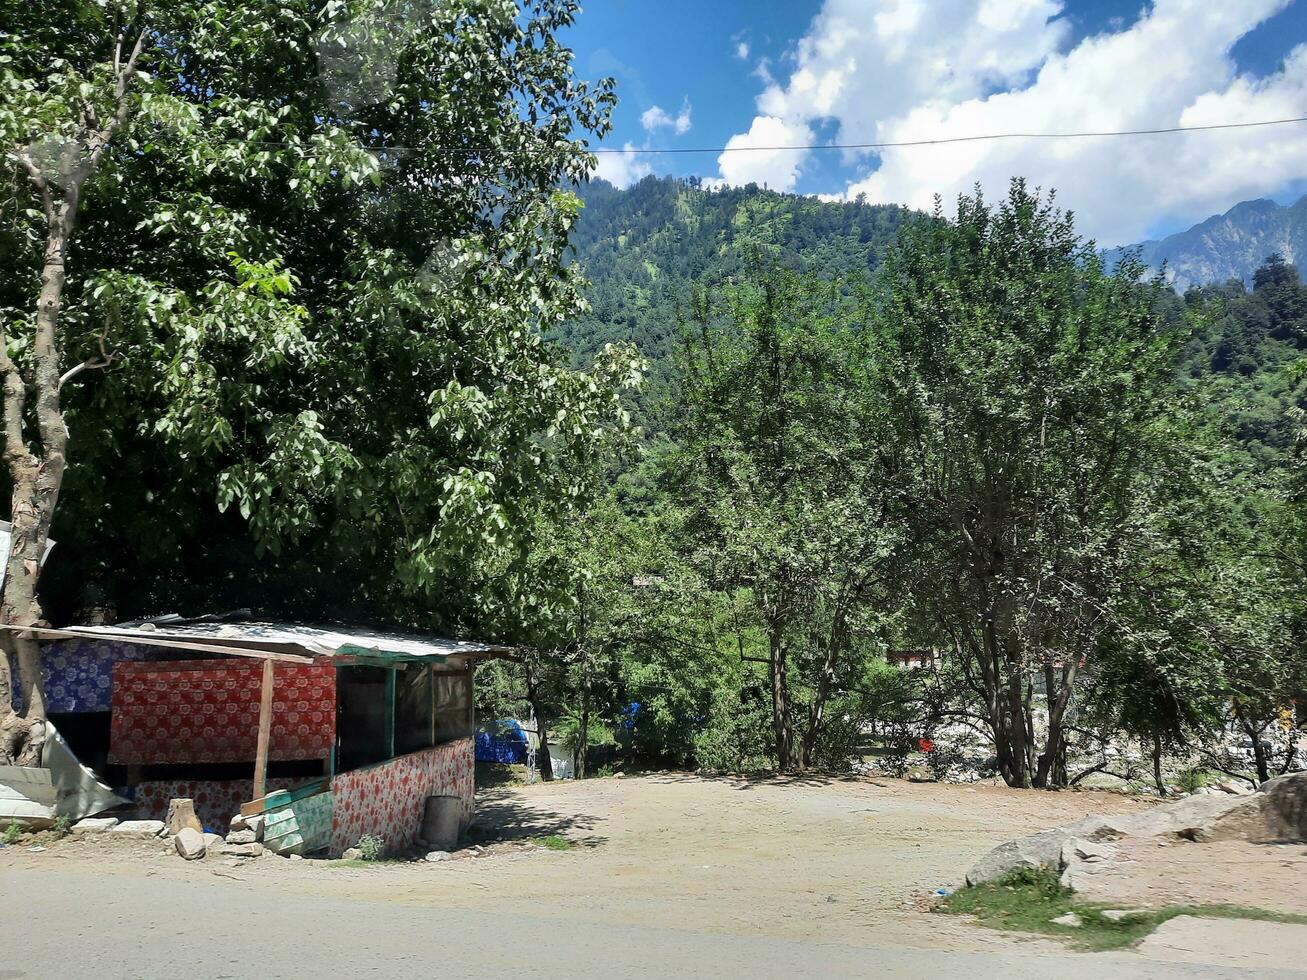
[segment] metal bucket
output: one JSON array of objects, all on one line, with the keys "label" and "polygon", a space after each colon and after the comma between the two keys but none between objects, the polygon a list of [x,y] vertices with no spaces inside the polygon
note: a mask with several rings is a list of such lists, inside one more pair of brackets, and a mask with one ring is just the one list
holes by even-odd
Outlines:
[{"label": "metal bucket", "polygon": [[459,796],[441,795],[433,795],[426,798],[420,835],[433,849],[450,851],[458,844],[461,813],[461,800]]}]

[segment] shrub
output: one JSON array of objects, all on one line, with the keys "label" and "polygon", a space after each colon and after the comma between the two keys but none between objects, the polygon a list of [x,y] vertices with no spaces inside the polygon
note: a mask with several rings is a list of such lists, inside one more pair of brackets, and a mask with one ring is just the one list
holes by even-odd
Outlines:
[{"label": "shrub", "polygon": [[383,856],[385,848],[384,838],[373,834],[365,834],[360,837],[357,846],[363,861],[377,861]]}]

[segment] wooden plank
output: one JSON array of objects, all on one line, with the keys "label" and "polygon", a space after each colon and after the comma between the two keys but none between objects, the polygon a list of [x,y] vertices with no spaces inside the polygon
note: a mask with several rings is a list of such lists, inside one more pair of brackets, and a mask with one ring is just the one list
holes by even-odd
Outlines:
[{"label": "wooden plank", "polygon": [[263,668],[257,745],[254,778],[253,796],[261,799],[266,793],[266,784],[267,766],[274,685],[274,674],[275,666],[273,660],[265,660]]},{"label": "wooden plank", "polygon": [[165,637],[156,637],[128,631],[109,633],[17,626],[0,624],[0,629],[16,632],[27,632],[39,637],[55,639],[85,639],[122,642],[136,645],[164,647],[177,650],[206,652],[269,661],[267,660],[306,664],[315,662],[313,657],[243,648],[203,642],[192,642],[186,639]]},{"label": "wooden plank", "polygon": [[296,800],[321,793],[330,788],[330,778],[324,777],[287,790],[281,790],[261,796],[241,805],[240,812],[243,816],[255,815],[267,811],[270,806],[275,808]]}]

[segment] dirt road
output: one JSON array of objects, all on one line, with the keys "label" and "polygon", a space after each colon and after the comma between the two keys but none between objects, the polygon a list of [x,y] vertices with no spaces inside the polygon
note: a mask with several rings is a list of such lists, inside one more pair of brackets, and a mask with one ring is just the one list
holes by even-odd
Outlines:
[{"label": "dirt road", "polygon": [[[1086,813],[1128,810],[1147,804],[1101,793],[1017,793],[1000,787],[919,785],[896,781],[776,780],[757,782],[670,774],[491,790],[478,801],[478,823],[488,838],[505,838],[482,855],[439,863],[349,867],[340,863],[261,858],[234,867],[215,857],[191,865],[163,852],[163,845],[95,839],[62,843],[43,853],[0,851],[0,891],[23,898],[33,913],[10,921],[4,947],[42,949],[25,968],[0,960],[0,976],[150,976],[183,973],[187,976],[312,976],[311,963],[329,964],[331,975],[418,976],[429,965],[458,976],[784,976],[930,976],[965,971],[968,976],[1081,976],[1239,976],[1239,971],[1152,962],[1135,953],[1087,957],[1050,942],[1012,937],[922,911],[933,890],[956,884],[976,855],[1008,837],[1078,819]],[[560,834],[575,844],[567,852],[523,847],[514,841]]]}]

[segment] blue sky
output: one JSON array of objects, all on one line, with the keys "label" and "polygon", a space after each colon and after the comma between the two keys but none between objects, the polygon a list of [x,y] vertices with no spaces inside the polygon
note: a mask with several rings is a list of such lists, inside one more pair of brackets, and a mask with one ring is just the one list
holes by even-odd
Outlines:
[{"label": "blue sky", "polygon": [[935,192],[948,198],[976,183],[993,190],[1016,171],[1045,186],[1055,186],[1087,232],[1109,245],[1175,230],[1252,196],[1290,198],[1305,187],[1307,124],[1223,133],[1064,143],[993,144],[856,154],[821,152],[658,155],[648,149],[875,141],[1035,129],[1131,129],[1307,115],[1307,13],[1307,0],[977,0],[592,0],[564,39],[575,51],[582,76],[614,75],[621,100],[606,147],[630,149],[628,154],[604,158],[602,172],[621,184],[653,171],[742,184],[750,180],[802,193],[853,196],[927,207]]}]

